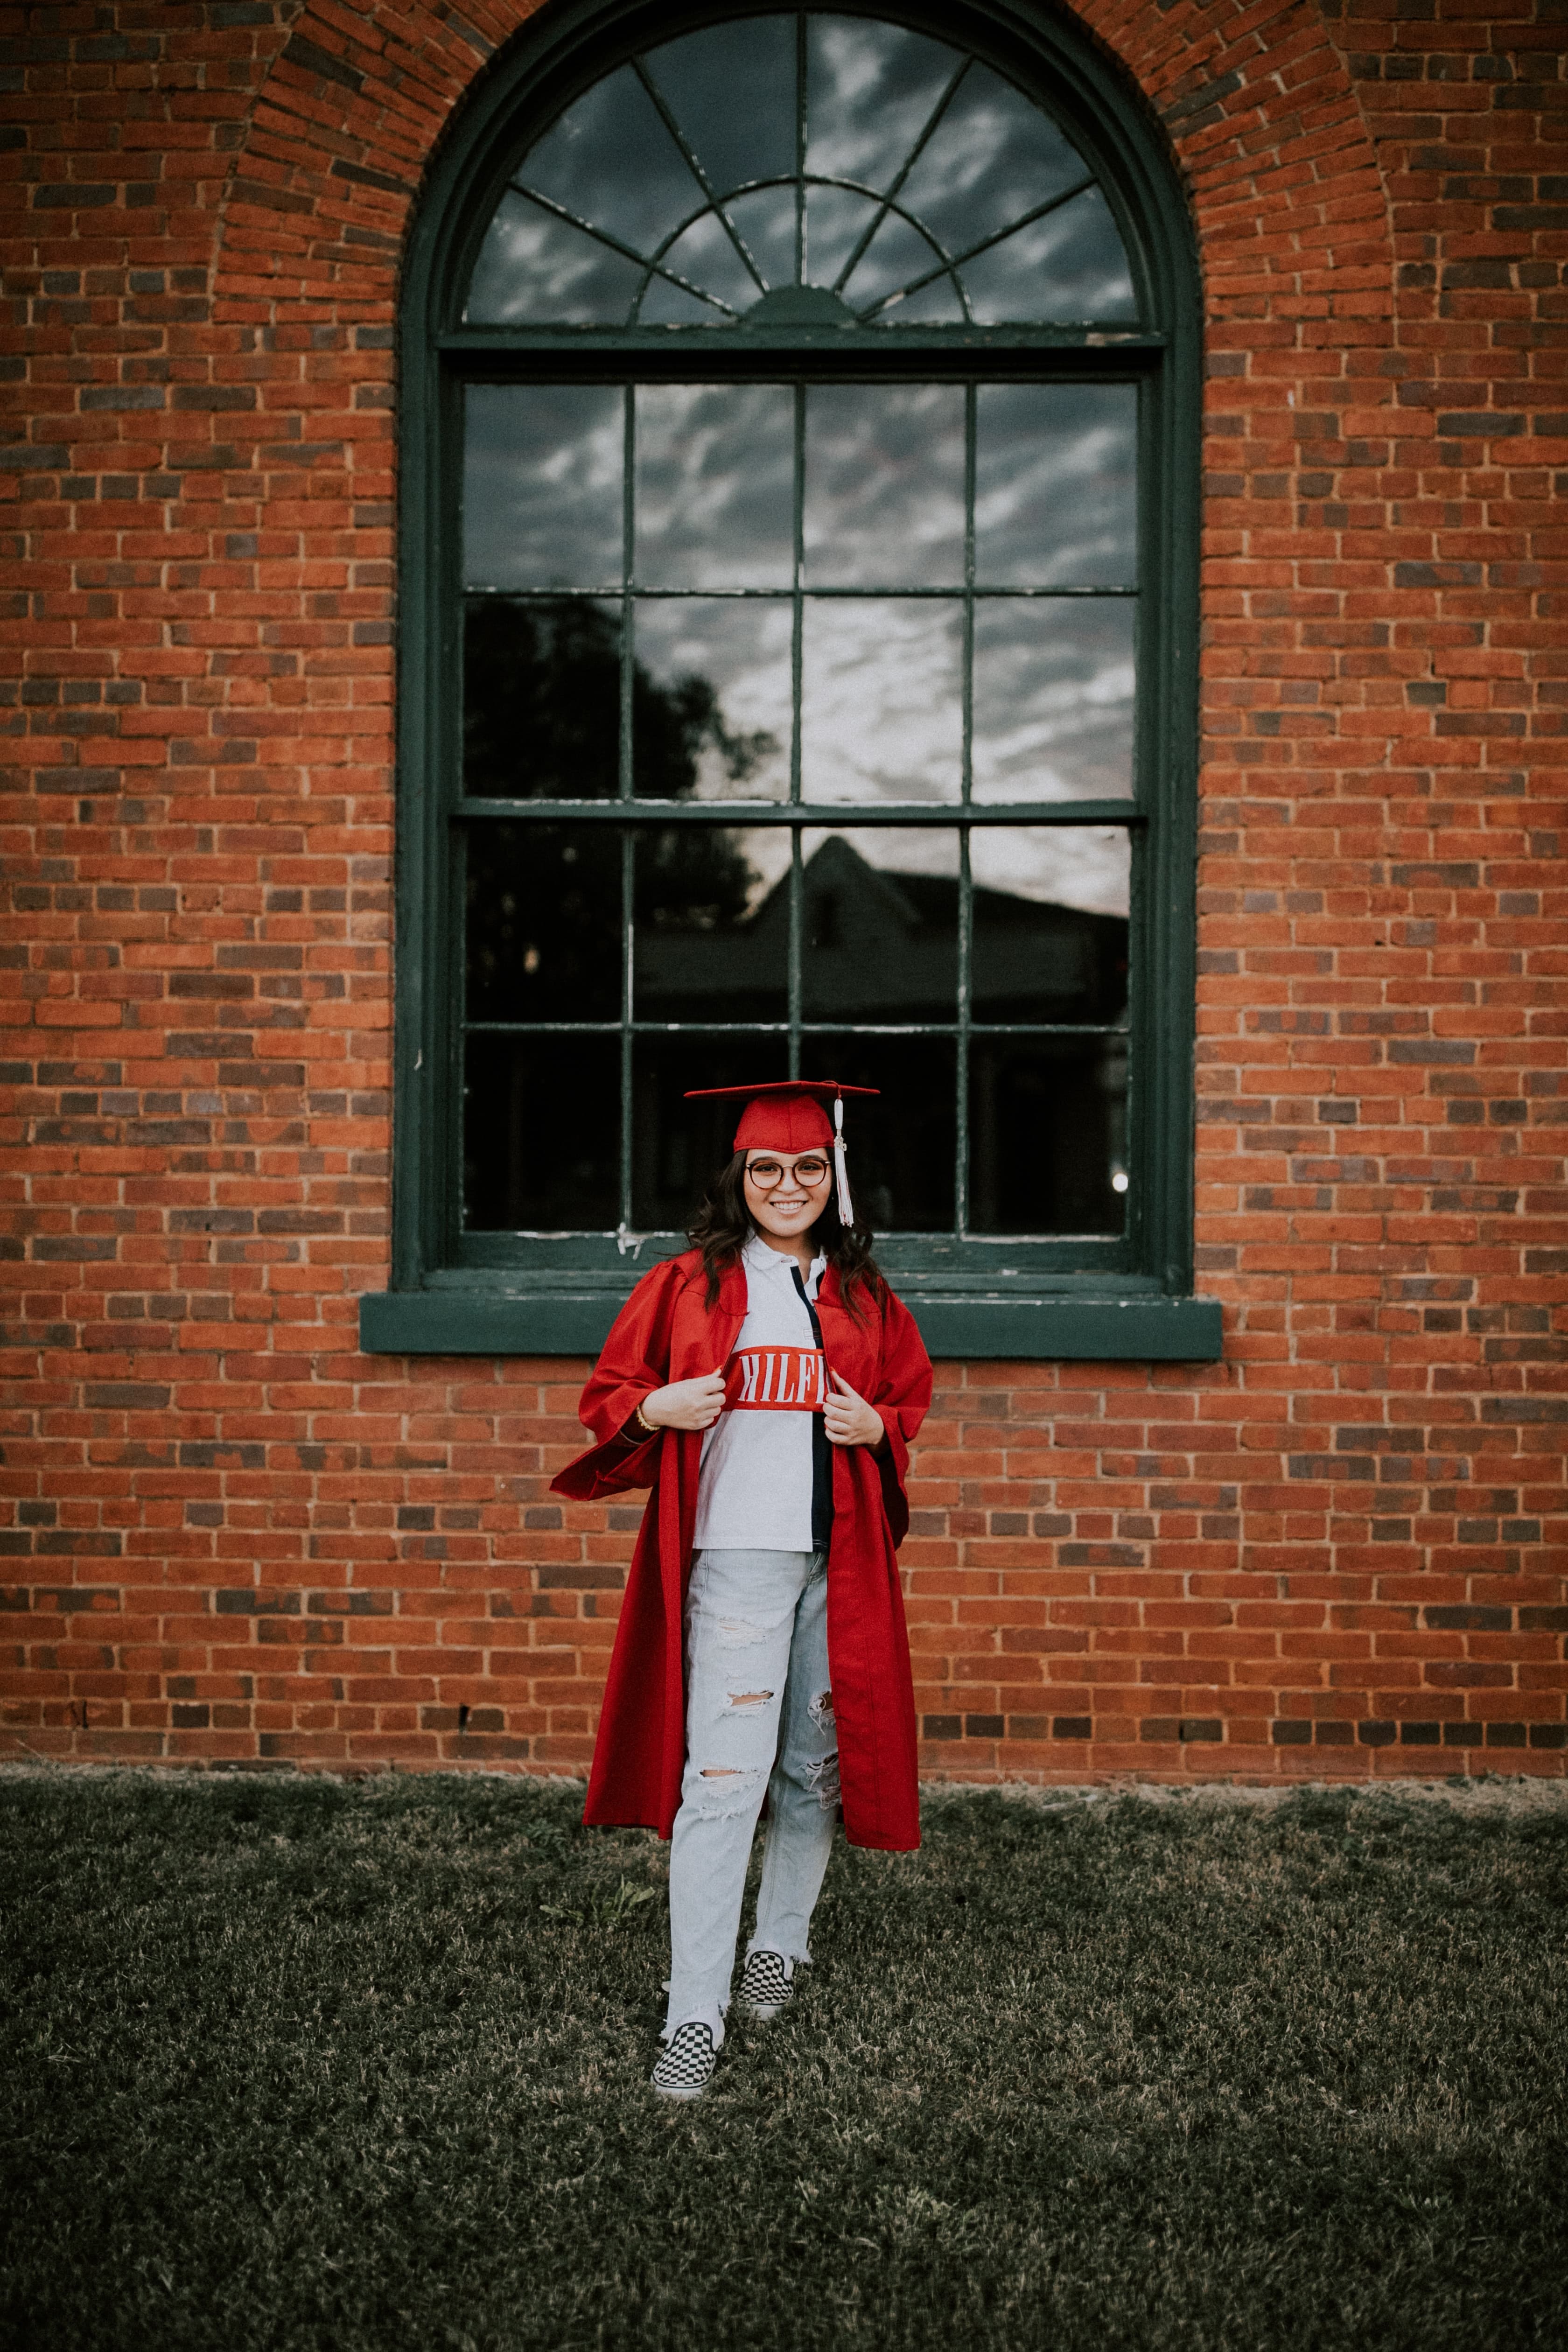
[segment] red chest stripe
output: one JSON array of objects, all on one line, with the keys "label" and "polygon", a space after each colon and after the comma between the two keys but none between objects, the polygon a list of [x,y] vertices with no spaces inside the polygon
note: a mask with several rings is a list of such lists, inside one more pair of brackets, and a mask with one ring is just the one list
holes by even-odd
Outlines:
[{"label": "red chest stripe", "polygon": [[787,1348],[750,1348],[734,1352],[726,1366],[725,1408],[739,1411],[821,1411],[828,1391],[826,1360],[820,1349]]}]

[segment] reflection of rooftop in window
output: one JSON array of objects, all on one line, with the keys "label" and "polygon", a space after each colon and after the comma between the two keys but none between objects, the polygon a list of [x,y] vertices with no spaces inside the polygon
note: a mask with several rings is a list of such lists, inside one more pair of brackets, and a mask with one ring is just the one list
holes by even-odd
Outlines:
[{"label": "reflection of rooftop in window", "polygon": [[1127,322],[1136,316],[1130,271],[1113,216],[1089,167],[1049,115],[984,64],[927,37],[875,19],[779,15],[706,26],[618,68],[578,100],[521,159],[491,222],[472,276],[466,315],[473,323],[836,325],[976,321]]},{"label": "reflection of rooftop in window", "polygon": [[[956,873],[909,872],[874,866],[844,836],[831,835],[807,860],[802,876],[803,1008],[806,1020],[951,1025],[956,1016],[961,884]],[[970,1002],[975,1023],[1116,1024],[1125,1016],[1129,925],[1124,916],[1098,913],[977,882],[973,890]],[[786,875],[742,920],[712,923],[702,907],[687,921],[673,905],[638,931],[636,952],[638,1018],[673,1022],[757,1017],[753,1002],[785,967],[790,924],[790,883]]]}]

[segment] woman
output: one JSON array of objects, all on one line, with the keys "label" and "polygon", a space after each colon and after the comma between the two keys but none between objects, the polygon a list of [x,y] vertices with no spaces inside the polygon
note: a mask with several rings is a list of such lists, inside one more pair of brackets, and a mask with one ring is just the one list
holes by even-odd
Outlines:
[{"label": "woman", "polygon": [[792,1999],[840,1803],[851,1843],[908,1851],[919,1843],[913,1700],[896,1551],[909,1523],[904,1485],[910,1445],[931,1402],[931,1367],[912,1319],[877,1269],[845,1179],[842,1096],[873,1090],[794,1081],[708,1092],[744,1099],[732,1157],[698,1213],[688,1250],[646,1275],[615,1323],[579,1408],[597,1444],[553,1481],[555,1491],[584,1500],[651,1485],[612,1657],[584,1817],[592,1824],[648,1824],[671,1840],[669,2003],[653,2087],[669,2096],[696,2097],[708,2086],[722,2042],[749,1852],[765,1793],[771,1814],[755,1927],[739,1995],[748,2014],[770,2019]]}]

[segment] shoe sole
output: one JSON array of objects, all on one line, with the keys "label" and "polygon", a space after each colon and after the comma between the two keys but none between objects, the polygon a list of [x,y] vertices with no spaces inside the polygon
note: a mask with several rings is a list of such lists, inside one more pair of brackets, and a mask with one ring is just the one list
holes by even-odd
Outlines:
[{"label": "shoe sole", "polygon": [[703,2096],[710,2086],[706,2084],[693,2087],[679,2086],[666,2086],[656,2084],[649,2084],[655,2094],[663,2098],[684,2102],[693,2101]]},{"label": "shoe sole", "polygon": [[761,2004],[747,2002],[737,2002],[741,2014],[755,2021],[772,2021],[791,2003]]}]

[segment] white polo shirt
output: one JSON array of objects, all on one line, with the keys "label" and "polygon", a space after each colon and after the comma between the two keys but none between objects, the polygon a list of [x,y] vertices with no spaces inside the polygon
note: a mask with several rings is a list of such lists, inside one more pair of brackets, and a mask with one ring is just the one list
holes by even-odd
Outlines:
[{"label": "white polo shirt", "polygon": [[[813,1541],[814,1460],[822,1444],[820,1415],[808,1411],[725,1410],[704,1434],[694,1544],[699,1549],[811,1551]],[[753,1234],[741,1253],[747,1286],[747,1310],[735,1348],[816,1348],[816,1339],[806,1301],[816,1299],[826,1260],[819,1253],[804,1280],[805,1298],[795,1285],[796,1261]]]}]

